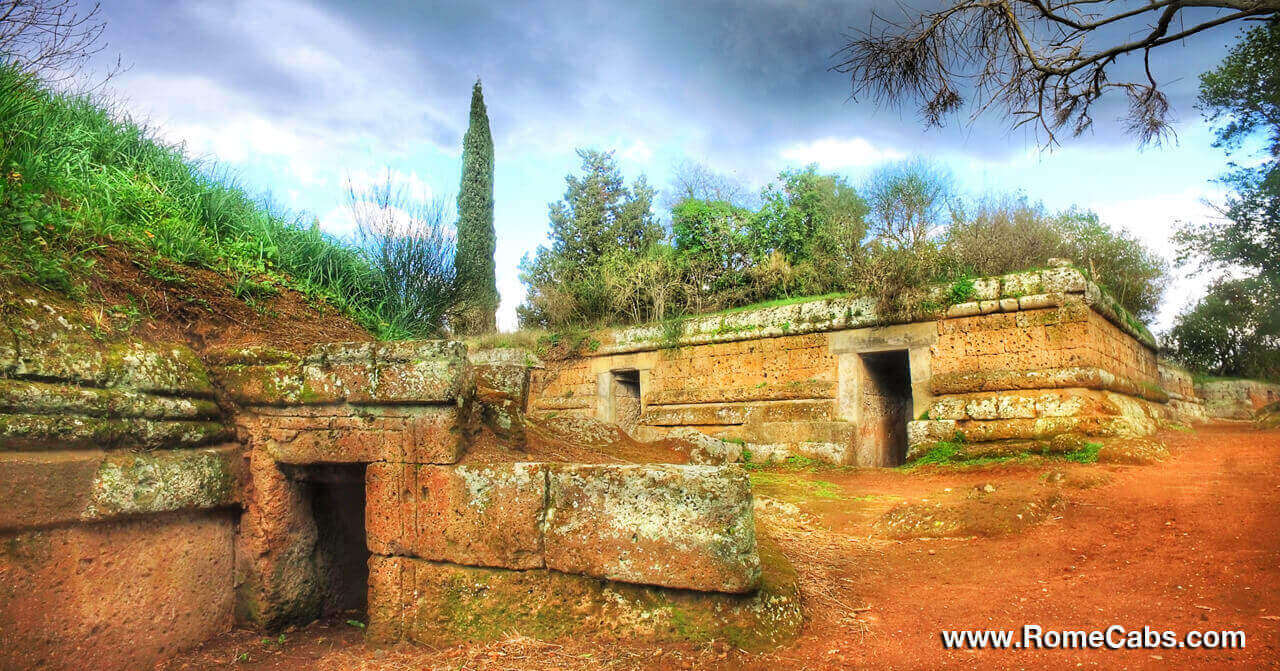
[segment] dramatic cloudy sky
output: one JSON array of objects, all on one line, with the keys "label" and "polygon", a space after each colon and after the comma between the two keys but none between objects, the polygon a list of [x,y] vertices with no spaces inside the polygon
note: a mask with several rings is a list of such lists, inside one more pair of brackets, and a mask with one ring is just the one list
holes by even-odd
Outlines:
[{"label": "dramatic cloudy sky", "polygon": [[[495,139],[497,258],[502,327],[511,328],[523,291],[515,270],[521,257],[546,240],[547,203],[562,195],[565,175],[577,167],[575,147],[614,149],[628,178],[644,173],[657,186],[666,184],[674,163],[695,159],[759,187],[780,169],[814,162],[857,181],[882,162],[917,154],[947,163],[969,194],[1019,190],[1055,209],[1078,203],[1169,253],[1168,233],[1174,219],[1204,217],[1200,198],[1217,192],[1211,180],[1226,164],[1193,106],[1197,74],[1219,61],[1237,28],[1227,28],[1159,53],[1156,71],[1166,82],[1180,120],[1176,144],[1142,150],[1117,132],[1115,107],[1099,111],[1096,131],[1049,153],[1038,150],[1033,137],[1008,132],[1000,119],[939,130],[923,130],[911,110],[900,112],[849,100],[848,80],[828,70],[849,26],[864,26],[874,5],[897,12],[891,0],[731,0],[700,2],[421,2],[115,0],[104,7],[109,53],[132,67],[109,83],[136,116],[148,119],[164,137],[232,168],[250,191],[269,191],[279,204],[313,213],[325,228],[341,236],[352,226],[342,207],[344,180],[366,181],[388,167],[422,192],[451,198],[456,192],[471,83],[482,78]],[[1195,294],[1199,280],[1178,274],[1156,326],[1161,327]]]}]

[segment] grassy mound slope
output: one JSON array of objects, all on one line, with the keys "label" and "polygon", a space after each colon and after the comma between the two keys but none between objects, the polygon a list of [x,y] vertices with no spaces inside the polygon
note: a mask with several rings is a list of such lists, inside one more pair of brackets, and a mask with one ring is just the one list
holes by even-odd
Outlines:
[{"label": "grassy mound slope", "polygon": [[168,300],[168,293],[192,298],[189,318],[198,319],[202,304],[218,302],[191,289],[229,295],[266,317],[288,315],[271,306],[285,296],[289,303],[314,306],[328,319],[350,320],[383,337],[403,337],[378,290],[377,271],[360,251],[325,235],[315,225],[249,195],[215,164],[186,156],[181,147],[166,146],[152,131],[111,106],[87,97],[58,94],[12,69],[0,68],[0,282],[10,286],[31,285],[84,302],[106,303],[130,296],[102,296],[103,282],[126,291],[136,278],[114,278],[120,267],[130,267]]}]

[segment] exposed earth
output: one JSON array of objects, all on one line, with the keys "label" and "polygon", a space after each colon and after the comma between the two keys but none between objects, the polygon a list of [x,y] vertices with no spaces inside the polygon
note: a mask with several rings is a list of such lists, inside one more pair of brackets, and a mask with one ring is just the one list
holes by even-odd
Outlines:
[{"label": "exposed earth", "polygon": [[[768,654],[748,654],[717,643],[680,645],[574,640],[539,642],[512,632],[505,641],[440,649],[364,645],[361,615],[355,613],[271,638],[236,630],[160,667],[164,669],[289,669],[366,670],[437,669],[862,669],[1013,669],[1280,668],[1280,482],[1280,429],[1258,431],[1242,423],[1204,426],[1192,432],[1164,431],[1159,436],[1173,456],[1164,463],[1136,466],[1037,460],[969,468],[921,468],[916,471],[779,467],[753,472],[760,531],[775,538],[798,570],[807,614],[803,634],[793,645]],[[939,639],[941,629],[1016,629],[1029,622],[1049,629],[1094,630],[1118,624],[1132,630],[1148,625],[1160,630],[1244,630],[1248,640],[1244,650],[1073,650],[947,651]]]}]

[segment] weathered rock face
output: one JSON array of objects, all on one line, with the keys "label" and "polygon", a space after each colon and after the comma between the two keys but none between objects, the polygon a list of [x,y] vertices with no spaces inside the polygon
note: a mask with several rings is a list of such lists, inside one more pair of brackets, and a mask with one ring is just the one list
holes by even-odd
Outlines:
[{"label": "weathered rock face", "polygon": [[1192,374],[1181,366],[1161,357],[1158,362],[1159,366],[1160,386],[1169,396],[1168,407],[1173,420],[1185,424],[1203,422],[1208,419],[1203,399],[1199,397]]},{"label": "weathered rock face", "polygon": [[400,555],[466,565],[515,569],[546,568],[620,581],[713,592],[748,592],[757,587],[760,569],[754,533],[750,486],[744,471],[737,467],[636,465],[584,465],[519,463],[453,467],[405,464],[374,464],[367,470],[367,513],[370,551],[383,555]]},{"label": "weathered rock face", "polygon": [[199,643],[231,627],[233,598],[232,561],[232,515],[187,512],[169,516],[124,518],[108,522],[28,530],[6,535],[0,545],[0,611],[5,625],[0,628],[0,668],[64,670],[150,668],[158,660]]},{"label": "weathered rock face", "polygon": [[628,582],[698,590],[738,593],[751,591],[759,585],[760,567],[755,543],[750,484],[745,472],[737,467],[687,466],[638,466],[562,465],[550,469],[545,541],[546,567],[560,571]]},{"label": "weathered rock face", "polygon": [[1269,405],[1261,409],[1256,413],[1255,424],[1259,429],[1271,429],[1280,428],[1280,401]]},{"label": "weathered rock face", "polygon": [[542,464],[518,463],[451,467],[409,464],[374,464],[368,468],[366,490],[369,549],[375,554],[408,556],[475,566],[489,566],[519,569],[544,567],[542,531],[546,494],[546,466]]},{"label": "weathered rock face", "polygon": [[525,414],[531,369],[540,366],[540,362],[530,353],[523,350],[503,348],[470,352],[469,357],[476,390],[476,400],[480,407],[480,418],[489,429],[510,445],[521,445],[525,438]]},{"label": "weathered rock face", "polygon": [[1197,386],[1197,391],[1204,400],[1206,413],[1209,417],[1223,419],[1252,420],[1260,409],[1270,404],[1280,401],[1280,384],[1249,380],[1230,379],[1206,381]]},{"label": "weathered rock face", "polygon": [[456,405],[401,405],[375,406],[342,404],[280,407],[258,407],[240,416],[238,420],[252,443],[261,447],[277,462],[289,464],[396,462],[423,463],[455,463],[461,455],[466,442],[464,422]]},{"label": "weathered rock face", "polygon": [[449,403],[468,396],[465,348],[459,343],[448,341],[410,341],[397,343],[371,342],[323,344],[300,356],[266,347],[237,348],[210,353],[207,357],[220,386],[227,390],[233,400],[241,406],[287,406],[344,403],[364,405]]},{"label": "weathered rock face", "polygon": [[18,529],[99,520],[124,515],[154,514],[174,511],[218,508],[238,504],[241,466],[237,445],[222,445],[218,447],[147,452],[86,450],[49,452],[17,452],[0,454],[0,501],[7,502],[0,509],[0,529]]},{"label": "weathered rock face", "polygon": [[1124,437],[1144,436],[1153,433],[1168,413],[1164,407],[1132,396],[1088,389],[1057,389],[1050,391],[1021,391],[948,395],[936,398],[927,412],[927,419],[913,421],[908,424],[909,444],[914,452],[938,441],[960,441],[970,443],[1017,440],[1028,441],[1049,441],[1057,436]]},{"label": "weathered rock face", "polygon": [[243,465],[204,368],[188,348],[115,340],[88,327],[75,312],[33,299],[6,300],[0,312],[7,334],[0,350],[0,564],[0,668],[83,669],[132,669],[148,667],[164,656],[196,644],[230,626],[233,605],[232,508],[240,502]]},{"label": "weathered rock face", "polygon": [[724,440],[707,435],[693,429],[678,429],[669,433],[669,437],[685,441],[690,444],[689,455],[689,463],[694,464],[718,464],[737,463],[743,461],[743,444]]},{"label": "weathered rock face", "polygon": [[376,641],[406,640],[433,646],[499,639],[514,631],[537,638],[551,639],[567,635],[591,635],[626,640],[693,641],[727,640],[733,646],[752,651],[769,650],[795,639],[803,620],[794,570],[773,546],[764,545],[761,552],[765,562],[759,589],[747,595],[712,594],[621,583],[541,569],[518,571],[504,569],[467,567],[404,557],[375,556],[370,563],[369,637]]}]

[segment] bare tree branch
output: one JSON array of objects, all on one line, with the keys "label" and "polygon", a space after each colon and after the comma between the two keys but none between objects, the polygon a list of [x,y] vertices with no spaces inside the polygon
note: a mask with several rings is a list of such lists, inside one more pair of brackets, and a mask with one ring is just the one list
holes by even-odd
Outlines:
[{"label": "bare tree branch", "polygon": [[77,77],[88,60],[105,49],[106,45],[100,39],[106,26],[98,2],[83,8],[74,0],[0,0],[0,62],[18,67],[48,82],[59,83],[71,80]]},{"label": "bare tree branch", "polygon": [[[1280,0],[1150,0],[1107,14],[1100,11],[1119,4],[1110,0],[955,0],[954,4],[934,12],[913,14],[904,8],[905,21],[896,22],[876,13],[867,29],[850,38],[836,56],[841,59],[832,69],[850,76],[853,98],[866,94],[885,104],[915,101],[926,125],[940,125],[972,98],[972,120],[996,107],[1005,110],[1014,129],[1031,124],[1047,145],[1058,144],[1058,134],[1065,129],[1078,136],[1092,126],[1092,106],[1107,92],[1123,93],[1129,102],[1124,127],[1142,143],[1158,143],[1171,134],[1171,108],[1151,68],[1151,51],[1210,29],[1239,20],[1280,20]],[[1123,57],[1141,54],[1146,81],[1112,81],[1107,71]],[[1137,36],[1129,41],[1092,48],[1087,39],[1104,27],[1120,32]],[[1221,14],[1171,30],[1187,8],[1212,8]]]}]

